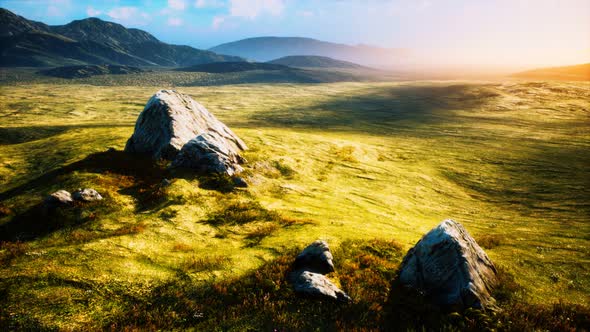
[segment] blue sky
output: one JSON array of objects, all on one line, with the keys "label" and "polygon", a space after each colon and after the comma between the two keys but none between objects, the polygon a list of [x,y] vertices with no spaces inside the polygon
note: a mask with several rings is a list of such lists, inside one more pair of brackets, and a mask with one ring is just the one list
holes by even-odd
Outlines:
[{"label": "blue sky", "polygon": [[424,61],[430,60],[442,63],[502,65],[507,63],[537,65],[546,65],[590,62],[590,0],[326,0],[104,0],[100,1],[58,0],[0,0],[0,5],[30,19],[56,25],[91,16],[146,30],[165,42],[189,45],[200,48],[208,48],[221,43],[254,36],[305,36],[328,41],[352,44],[362,43],[386,47],[409,49]]}]

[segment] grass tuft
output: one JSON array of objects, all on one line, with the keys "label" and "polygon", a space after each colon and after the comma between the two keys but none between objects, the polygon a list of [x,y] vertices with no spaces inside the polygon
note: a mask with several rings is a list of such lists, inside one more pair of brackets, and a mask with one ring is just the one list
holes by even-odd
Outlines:
[{"label": "grass tuft", "polygon": [[261,206],[260,203],[253,201],[242,201],[240,202],[232,203],[225,207],[221,210],[209,216],[208,223],[215,226],[228,225],[242,225],[256,221],[272,221],[279,222],[282,220],[280,215],[276,212],[268,210]]},{"label": "grass tuft", "polygon": [[484,235],[480,236],[475,239],[478,244],[483,248],[488,249],[492,249],[501,245],[504,241],[504,236],[502,235],[494,234],[490,234],[488,235]]}]

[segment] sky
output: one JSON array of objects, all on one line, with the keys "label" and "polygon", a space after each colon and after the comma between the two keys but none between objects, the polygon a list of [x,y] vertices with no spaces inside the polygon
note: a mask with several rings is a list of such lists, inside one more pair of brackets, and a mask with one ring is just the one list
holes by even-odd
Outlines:
[{"label": "sky", "polygon": [[300,36],[347,44],[363,44],[408,50],[411,58],[418,62],[451,66],[509,66],[526,68],[530,67],[574,64],[590,62],[590,0],[311,0],[42,0],[0,0],[0,6],[27,18],[53,25],[65,24],[73,20],[92,16],[148,31],[165,43],[182,44],[204,49],[223,43],[256,36]]}]

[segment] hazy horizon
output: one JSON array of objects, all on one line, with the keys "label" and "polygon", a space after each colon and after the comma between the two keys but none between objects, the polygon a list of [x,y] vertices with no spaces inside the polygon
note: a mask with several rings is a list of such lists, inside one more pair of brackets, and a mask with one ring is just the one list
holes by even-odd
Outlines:
[{"label": "hazy horizon", "polygon": [[407,50],[410,56],[383,60],[388,67],[456,70],[522,70],[532,68],[571,65],[590,62],[590,2],[582,0],[498,1],[491,3],[462,0],[447,2],[436,0],[355,1],[229,0],[135,0],[103,1],[42,0],[32,1],[0,0],[0,6],[26,18],[54,25],[66,24],[73,20],[94,17],[147,31],[166,43],[189,45],[202,49],[241,39],[264,36],[295,36],[351,45],[363,44],[381,47]]}]

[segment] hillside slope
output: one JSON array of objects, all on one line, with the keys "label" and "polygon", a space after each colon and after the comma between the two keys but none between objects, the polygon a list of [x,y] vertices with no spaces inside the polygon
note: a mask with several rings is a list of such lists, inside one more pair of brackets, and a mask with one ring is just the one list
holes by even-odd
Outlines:
[{"label": "hillside slope", "polygon": [[261,70],[287,70],[292,69],[286,66],[278,64],[264,63],[242,62],[217,62],[215,63],[203,64],[187,67],[180,68],[176,69],[177,71],[196,72],[219,73],[240,72],[244,71]]},{"label": "hillside slope", "polygon": [[267,62],[273,64],[278,64],[291,67],[310,68],[352,68],[356,69],[367,68],[355,63],[344,61],[322,56],[287,56]]},{"label": "hillside slope", "polygon": [[142,66],[187,66],[204,63],[228,61],[242,61],[239,57],[218,55],[212,52],[181,45],[173,45],[162,42],[152,35],[139,29],[128,29],[119,24],[103,21],[97,18],[90,18],[74,21],[66,25],[50,26],[41,23],[28,20],[0,7],[0,64],[5,67],[20,66],[32,66],[36,67],[53,66],[95,64],[104,64]]},{"label": "hillside slope", "polygon": [[543,68],[526,71],[511,75],[514,77],[527,79],[546,80],[576,81],[590,81],[590,62],[585,64],[575,65],[571,66]]},{"label": "hillside slope", "polygon": [[217,53],[238,56],[258,61],[269,61],[287,56],[302,55],[310,55],[323,56],[341,60],[349,61],[366,65],[376,65],[390,63],[391,61],[404,55],[404,51],[399,49],[391,49],[362,45],[353,46],[322,41],[310,38],[294,37],[256,37],[223,44],[211,48],[210,50]]}]

